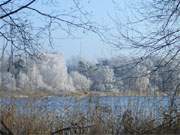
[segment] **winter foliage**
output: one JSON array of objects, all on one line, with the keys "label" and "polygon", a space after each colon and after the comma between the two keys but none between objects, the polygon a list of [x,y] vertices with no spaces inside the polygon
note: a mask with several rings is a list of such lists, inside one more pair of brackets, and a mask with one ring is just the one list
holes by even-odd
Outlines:
[{"label": "winter foliage", "polygon": [[[1,88],[4,89],[15,90],[19,89],[30,90],[53,90],[53,92],[55,92],[67,90],[71,91],[74,90],[71,79],[67,72],[67,70],[63,56],[59,54],[45,54],[40,58],[35,60],[30,58],[25,60],[18,58],[17,58],[13,64],[9,67],[8,63],[2,67],[4,67],[3,72],[1,72]],[[20,61],[24,61],[22,63],[18,62]]]},{"label": "winter foliage", "polygon": [[91,82],[92,84],[91,80],[90,80],[85,76],[76,71],[74,71],[70,73],[70,77],[71,77],[73,82],[73,86],[74,86],[76,90],[90,90]]},{"label": "winter foliage", "polygon": [[[116,57],[109,59],[101,59],[96,62],[91,62],[78,58],[74,58],[68,62],[67,66],[66,64],[63,55],[54,53],[45,53],[40,58],[20,57],[14,57],[13,62],[10,62],[11,58],[7,57],[1,57],[0,84],[2,90],[26,90],[30,91],[46,90],[51,91],[57,93],[63,91],[116,91],[126,91],[153,92],[157,90],[165,92],[173,91],[180,80],[180,67],[176,66],[179,63],[176,61],[171,62],[168,66],[164,66],[159,57],[149,58],[141,62],[134,58],[120,57]],[[162,68],[155,68],[158,66],[156,65],[164,67]]]}]

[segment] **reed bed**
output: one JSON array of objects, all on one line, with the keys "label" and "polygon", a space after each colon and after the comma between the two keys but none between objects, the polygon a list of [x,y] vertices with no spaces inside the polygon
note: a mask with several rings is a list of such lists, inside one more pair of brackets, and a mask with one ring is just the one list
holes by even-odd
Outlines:
[{"label": "reed bed", "polygon": [[127,107],[114,107],[101,105],[99,101],[92,105],[90,100],[86,108],[88,110],[83,110],[80,105],[73,109],[70,109],[70,106],[67,106],[58,112],[52,110],[50,111],[46,108],[42,107],[34,107],[34,99],[30,99],[24,106],[20,108],[14,103],[15,99],[13,99],[5,105],[1,105],[0,112],[0,134],[3,135],[127,135],[131,134],[140,135],[156,134],[169,135],[180,134],[180,113],[177,106],[170,106],[165,109],[160,106],[160,104],[156,110],[147,111],[143,105],[140,101],[136,101],[130,100]]}]

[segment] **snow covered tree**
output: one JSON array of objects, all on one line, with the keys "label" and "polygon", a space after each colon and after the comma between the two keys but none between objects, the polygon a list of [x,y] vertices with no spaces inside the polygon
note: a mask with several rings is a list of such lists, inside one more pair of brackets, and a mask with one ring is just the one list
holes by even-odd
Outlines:
[{"label": "snow covered tree", "polygon": [[93,81],[92,89],[94,90],[107,91],[111,91],[113,89],[114,81],[114,74],[113,69],[112,69],[108,66],[101,66],[96,69],[98,70],[95,70],[91,76],[91,78]]},{"label": "snow covered tree", "polygon": [[73,89],[73,87],[70,81],[70,79],[68,75],[66,66],[63,55],[58,54],[45,54],[41,60],[39,66],[40,74],[42,75],[43,81],[46,85],[51,86],[54,91],[59,92],[57,91],[67,90],[72,91]]},{"label": "snow covered tree", "polygon": [[87,91],[85,90],[90,90],[91,84],[92,84],[91,80],[90,80],[85,76],[76,71],[72,72],[71,71],[70,75],[72,79],[73,83],[74,86],[76,90]]}]

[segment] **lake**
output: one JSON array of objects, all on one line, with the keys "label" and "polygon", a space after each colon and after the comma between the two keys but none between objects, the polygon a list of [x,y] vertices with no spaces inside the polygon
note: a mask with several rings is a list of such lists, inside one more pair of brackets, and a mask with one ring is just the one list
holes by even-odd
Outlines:
[{"label": "lake", "polygon": [[[123,96],[95,96],[78,98],[69,96],[62,97],[52,96],[48,96],[50,97],[36,98],[0,98],[0,103],[1,109],[6,108],[12,105],[16,107],[17,114],[28,114],[34,112],[42,113],[43,114],[52,112],[58,116],[59,115],[64,116],[62,115],[66,115],[67,112],[79,112],[86,113],[96,108],[101,109],[107,114],[109,110],[110,111],[115,115],[121,115],[127,110],[131,110],[134,115],[138,114],[142,117],[146,117],[149,116],[157,118],[161,117],[162,112],[165,112],[168,108],[170,100],[169,97],[143,97]],[[176,97],[175,104],[177,107],[178,111],[180,111],[180,97]]]}]

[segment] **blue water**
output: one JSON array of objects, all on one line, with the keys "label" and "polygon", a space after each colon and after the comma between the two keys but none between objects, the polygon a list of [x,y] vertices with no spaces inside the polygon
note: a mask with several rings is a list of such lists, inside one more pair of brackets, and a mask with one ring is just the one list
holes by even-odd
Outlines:
[{"label": "blue water", "polygon": [[[0,103],[1,109],[6,108],[12,105],[16,106],[17,113],[22,113],[29,114],[27,113],[37,112],[41,114],[51,112],[61,115],[66,115],[64,114],[68,111],[75,112],[81,112],[86,113],[92,109],[99,107],[106,108],[111,110],[113,114],[118,115],[122,115],[127,109],[132,111],[135,114],[147,115],[153,115],[153,117],[160,117],[160,112],[165,111],[168,109],[169,104],[170,100],[169,97],[129,97],[123,96],[125,97],[119,96],[121,97],[115,96],[104,96],[100,97],[98,96],[78,98],[69,96],[70,97],[59,97],[53,96],[51,97],[46,97],[37,99],[27,98],[2,98],[0,99]],[[176,98],[175,102],[178,109],[180,112],[180,97],[176,97]]]}]

